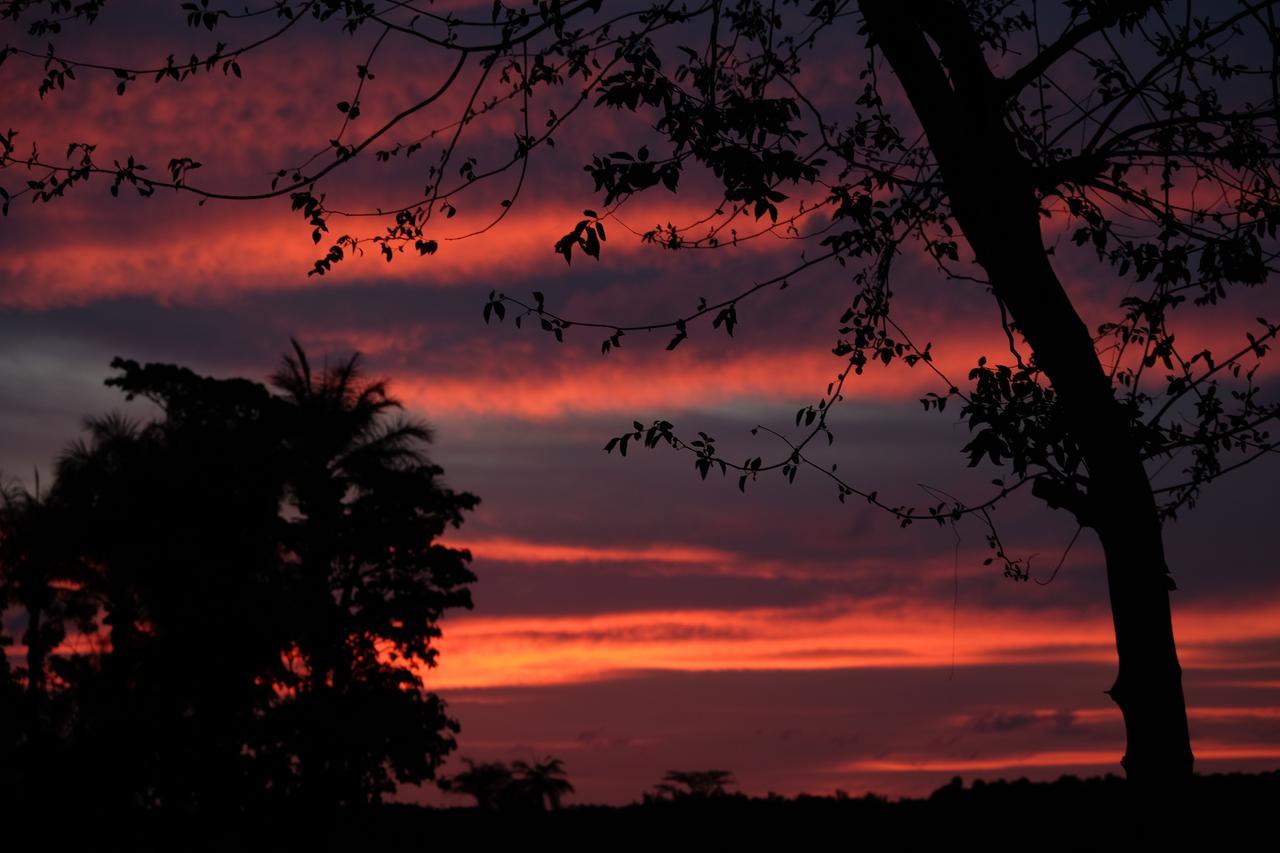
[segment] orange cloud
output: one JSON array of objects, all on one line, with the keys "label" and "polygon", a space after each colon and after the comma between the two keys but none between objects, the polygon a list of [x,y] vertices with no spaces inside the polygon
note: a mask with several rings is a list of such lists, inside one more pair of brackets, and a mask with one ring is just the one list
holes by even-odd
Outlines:
[{"label": "orange cloud", "polygon": [[[214,202],[199,208],[193,199],[168,195],[147,200],[113,200],[104,195],[110,180],[101,177],[51,205],[13,211],[10,222],[22,229],[20,250],[0,255],[0,307],[42,309],[132,295],[150,296],[162,301],[221,301],[245,292],[323,287],[360,281],[413,283],[431,287],[460,287],[503,278],[513,287],[536,276],[560,277],[567,271],[563,258],[552,251],[556,241],[581,218],[581,206],[559,201],[521,200],[503,222],[488,234],[452,240],[490,224],[496,211],[474,206],[433,226],[427,236],[439,241],[437,254],[421,258],[411,245],[389,264],[373,244],[346,259],[322,279],[306,274],[341,233],[365,238],[383,232],[379,220],[332,219],[319,244],[312,244],[310,226],[291,208],[288,199],[250,203]],[[638,269],[686,269],[667,251],[624,232],[614,235],[604,250],[607,257],[591,270],[606,280],[621,269],[610,261],[625,258],[627,274]],[[695,217],[703,208],[697,199],[685,196],[679,200],[658,198],[632,211],[645,221]],[[737,261],[783,252],[776,242],[752,242],[730,250]],[[385,199],[368,198],[368,207],[385,204]],[[596,261],[577,258],[575,268]]]},{"label": "orange cloud", "polygon": [[[887,597],[870,600],[831,600],[815,607],[726,610],[647,611],[566,617],[480,617],[459,619],[446,627],[440,667],[425,677],[433,689],[569,683],[599,679],[620,671],[662,669],[688,671],[743,670],[819,670],[858,667],[937,667],[1067,661],[1108,663],[1115,659],[1113,629],[1107,612],[995,609],[962,611],[953,637],[951,607],[945,602],[917,602]],[[1214,668],[1233,665],[1224,644],[1274,639],[1280,619],[1280,602],[1217,610],[1189,608],[1176,614],[1181,658],[1188,667]]]},{"label": "orange cloud", "polygon": [[[579,544],[567,541],[535,541],[506,537],[496,537],[475,539],[449,536],[448,547],[469,549],[485,577],[494,573],[493,563],[519,567],[549,564],[607,564],[619,573],[642,573],[648,575],[675,576],[695,574],[741,578],[780,579],[793,582],[811,580],[851,579],[861,577],[888,577],[901,570],[902,558],[897,555],[841,555],[836,562],[811,561],[802,564],[792,559],[773,559],[753,553],[674,542],[634,546],[619,545],[603,546]],[[988,550],[963,551],[958,560],[955,554],[923,555],[912,558],[911,575],[913,581],[962,577],[990,578],[992,569],[982,564]],[[1042,546],[1046,551],[1058,546],[1054,543]]]},{"label": "orange cloud", "polygon": [[[505,353],[500,364],[478,366],[494,370],[487,374],[450,373],[437,376],[400,375],[396,383],[397,395],[407,404],[425,411],[458,414],[504,414],[531,420],[550,420],[571,414],[616,413],[632,416],[645,412],[667,415],[679,410],[706,409],[737,401],[797,401],[797,405],[819,397],[843,365],[820,345],[812,348],[788,351],[763,351],[757,348],[711,357],[691,349],[637,360],[619,356],[538,360],[534,354]],[[873,367],[846,383],[844,408],[854,410],[859,399],[913,399],[928,391],[943,393],[947,390],[936,376],[921,367],[910,369],[897,365],[886,369]],[[957,346],[955,363],[943,367],[963,372],[969,350]]]},{"label": "orange cloud", "polygon": [[[936,758],[870,759],[857,760],[839,765],[836,772],[890,772],[894,773],[937,772],[975,772],[1029,768],[1059,768],[1114,766],[1120,757],[1116,750],[1060,750],[995,756],[988,758]],[[1194,749],[1197,761],[1246,760],[1280,759],[1280,748],[1270,744],[1245,745],[1197,742]]]},{"label": "orange cloud", "polygon": [[[951,609],[936,605],[916,606],[884,599],[870,602],[843,602],[802,609],[765,608],[736,611],[658,611],[566,617],[473,618],[459,621],[446,628],[440,667],[426,678],[434,688],[564,683],[597,679],[621,670],[671,669],[689,671],[723,670],[830,669],[853,667],[949,666],[952,660]],[[955,638],[957,661],[962,664],[1044,659],[1105,660],[1112,654],[1105,619],[1046,618],[1045,614],[986,614],[979,629],[971,616]]]},{"label": "orange cloud", "polygon": [[603,562],[618,563],[635,562],[704,565],[731,562],[736,559],[736,555],[725,550],[678,544],[660,544],[636,548],[598,547],[565,543],[544,543],[498,537],[484,540],[468,540],[461,543],[450,542],[451,547],[468,548],[477,556],[487,561],[517,562],[526,564]]}]

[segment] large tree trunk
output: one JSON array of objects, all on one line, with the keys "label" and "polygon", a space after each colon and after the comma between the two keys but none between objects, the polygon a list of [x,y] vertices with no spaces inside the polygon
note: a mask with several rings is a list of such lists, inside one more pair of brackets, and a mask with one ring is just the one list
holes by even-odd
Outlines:
[{"label": "large tree trunk", "polygon": [[[893,67],[930,141],[957,221],[992,286],[1059,397],[1067,431],[1079,447],[1088,470],[1088,493],[1072,506],[1081,522],[1096,529],[1104,548],[1120,672],[1110,694],[1123,712],[1128,745],[1122,762],[1129,778],[1147,787],[1185,780],[1191,775],[1192,759],[1181,679],[1173,635],[1168,591],[1172,588],[1164,558],[1160,518],[1138,445],[1131,434],[1130,420],[1098,358],[1091,337],[1052,268],[1040,232],[1039,202],[1031,170],[1004,121],[1005,94],[992,74],[963,12],[950,0],[911,4],[895,0],[860,0],[869,36]],[[930,38],[941,51],[935,55]]]}]

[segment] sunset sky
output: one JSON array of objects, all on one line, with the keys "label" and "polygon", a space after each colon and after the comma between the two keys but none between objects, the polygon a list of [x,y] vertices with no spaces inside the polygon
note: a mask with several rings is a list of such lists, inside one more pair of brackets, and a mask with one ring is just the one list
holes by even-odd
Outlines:
[{"label": "sunset sky", "polygon": [[[78,434],[82,417],[115,409],[147,414],[102,384],[113,356],[181,364],[207,375],[267,378],[295,337],[316,358],[362,352],[368,370],[438,432],[433,454],[452,487],[480,495],[481,507],[445,542],[473,551],[475,610],[446,614],[440,667],[427,677],[462,725],[456,757],[509,760],[561,756],[581,802],[628,803],[672,769],[730,769],[745,792],[923,794],[955,775],[986,778],[1116,772],[1125,741],[1119,713],[1104,692],[1115,676],[1114,644],[1100,549],[1086,530],[1053,576],[1077,526],[1028,496],[1008,499],[994,514],[1008,552],[1030,558],[1032,582],[1014,583],[992,565],[981,523],[902,528],[863,501],[838,502],[834,484],[806,469],[790,485],[776,472],[738,491],[736,477],[699,479],[691,456],[668,450],[604,454],[604,443],[637,421],[670,420],[682,434],[711,433],[728,459],[785,456],[785,446],[755,425],[793,434],[796,409],[816,402],[844,364],[830,352],[853,291],[850,270],[824,263],[740,304],[733,338],[703,322],[671,353],[668,333],[626,335],[620,350],[601,355],[601,334],[570,328],[562,345],[535,326],[485,325],[481,312],[491,289],[528,299],[533,290],[568,318],[624,324],[664,321],[796,267],[803,246],[774,234],[707,252],[642,245],[635,231],[698,220],[717,204],[713,183],[691,178],[677,196],[657,187],[607,215],[608,238],[599,262],[576,254],[570,266],[551,247],[590,208],[603,209],[584,162],[652,138],[642,118],[587,107],[535,156],[510,214],[486,234],[450,241],[487,224],[513,192],[514,171],[459,197],[457,217],[438,222],[438,253],[353,257],[322,277],[306,275],[322,249],[288,199],[198,204],[190,194],[110,195],[102,175],[46,206],[20,198],[0,224],[0,471],[30,484]],[[203,162],[191,183],[241,192],[264,191],[277,169],[303,162],[332,138],[376,33],[305,23],[271,46],[241,59],[243,79],[214,72],[180,84],[140,79],[118,98],[114,75],[82,72],[61,91],[39,99],[40,61],[12,56],[0,70],[0,127],[57,160],[70,142],[97,142],[100,162],[134,155],[160,174],[171,156]],[[1276,558],[1280,460],[1271,457],[1221,480],[1167,531],[1175,622],[1199,770],[1280,767],[1280,573]],[[967,430],[954,412],[922,412],[921,395],[947,389],[934,374],[897,363],[852,379],[816,461],[890,502],[928,506],[936,489],[976,504],[992,494],[993,467],[966,468]],[[909,245],[895,267],[898,322],[919,342],[931,342],[939,368],[958,382],[980,357],[1009,358],[996,307],[980,284],[946,280]],[[215,35],[186,29],[178,4],[152,4],[162,11],[106,13],[93,27],[69,26],[58,49],[89,61],[143,65],[208,49]],[[395,39],[377,56],[355,128],[366,133],[440,84],[450,69],[438,54]],[[413,201],[440,149],[433,139],[416,159],[356,160],[324,187],[337,208],[386,207]],[[1111,318],[1131,284],[1072,247],[1062,216],[1045,221],[1057,268],[1091,327]],[[1280,297],[1272,282],[1212,309],[1179,309],[1180,340],[1238,348],[1253,316],[1280,317]],[[863,40],[851,18],[814,53],[807,94],[837,110],[856,86]],[[509,155],[520,114],[507,106],[467,128],[462,149],[485,166]],[[415,139],[460,113],[469,82],[386,139]],[[821,187],[793,188],[789,205],[822,201]],[[537,120],[568,102],[562,90],[536,108]],[[29,175],[0,170],[0,186],[16,191]],[[404,791],[405,797],[444,802],[439,791]],[[764,228],[746,217],[739,236]]]}]

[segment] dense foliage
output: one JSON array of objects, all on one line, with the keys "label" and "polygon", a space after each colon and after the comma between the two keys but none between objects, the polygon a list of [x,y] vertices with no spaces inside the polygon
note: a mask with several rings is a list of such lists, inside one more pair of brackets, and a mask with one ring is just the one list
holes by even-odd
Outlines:
[{"label": "dense foliage", "polygon": [[160,413],[144,423],[114,415],[88,421],[87,435],[62,455],[53,484],[37,493],[11,486],[0,509],[0,603],[22,630],[20,664],[0,672],[4,692],[2,797],[10,803],[75,803],[90,811],[236,812],[281,803],[313,807],[356,806],[379,800],[399,784],[427,781],[453,746],[458,727],[424,683],[445,609],[470,606],[468,552],[435,543],[478,499],[446,488],[424,450],[431,433],[419,422],[398,418],[384,383],[363,379],[356,357],[316,374],[299,348],[272,379],[276,392],[249,380],[204,378],[182,367],[117,360],[109,384],[154,402]]}]

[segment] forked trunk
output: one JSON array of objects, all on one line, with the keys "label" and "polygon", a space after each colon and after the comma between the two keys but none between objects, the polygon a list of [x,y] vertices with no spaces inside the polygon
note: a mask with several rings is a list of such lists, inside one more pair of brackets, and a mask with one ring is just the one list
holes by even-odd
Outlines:
[{"label": "forked trunk", "polygon": [[1180,670],[1175,649],[1168,593],[1172,586],[1164,559],[1160,520],[1139,447],[1131,433],[1130,420],[1098,358],[1091,337],[1052,268],[1040,232],[1039,202],[1033,173],[1005,123],[1006,93],[989,69],[964,11],[949,0],[905,4],[897,0],[860,0],[869,36],[892,66],[930,141],[957,221],[1000,300],[1058,395],[1067,432],[1081,451],[1088,473],[1088,494],[1036,492],[1073,511],[1081,523],[1096,529],[1104,549],[1120,672],[1110,694],[1123,711],[1128,745],[1122,763],[1130,779],[1148,788],[1177,784],[1191,776],[1192,760]]}]

